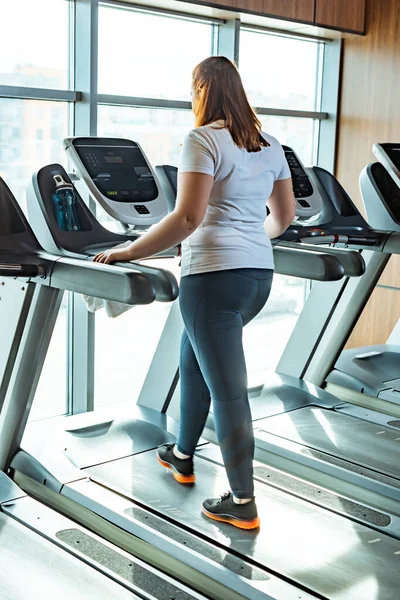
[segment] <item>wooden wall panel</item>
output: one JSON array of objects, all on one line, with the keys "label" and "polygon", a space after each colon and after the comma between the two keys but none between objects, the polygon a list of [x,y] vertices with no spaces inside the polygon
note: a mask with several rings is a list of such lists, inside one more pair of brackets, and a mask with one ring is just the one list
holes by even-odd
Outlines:
[{"label": "wooden wall panel", "polygon": [[386,268],[379,281],[379,284],[393,287],[400,288],[400,256],[397,255],[392,257],[389,262]]},{"label": "wooden wall panel", "polygon": [[[344,50],[336,175],[357,205],[362,205],[358,181],[360,172],[368,162],[375,161],[371,146],[375,142],[400,142],[400,77],[396,76],[400,71],[400,2],[396,0],[367,0],[366,37],[351,37],[344,41]],[[355,347],[385,342],[400,315],[400,292],[385,288],[377,288],[366,307],[346,347]],[[400,286],[400,257],[392,257],[380,281],[381,285]]]},{"label": "wooden wall panel", "polygon": [[365,6],[366,0],[316,0],[315,13],[315,24],[321,26],[363,33],[365,28]]},{"label": "wooden wall panel", "polygon": [[[310,23],[314,23],[314,0],[213,0],[209,1],[205,0],[193,0],[198,4],[202,4],[239,11],[263,14],[267,16],[280,17],[278,18]],[[192,0],[184,0],[187,1],[194,1]]]},{"label": "wooden wall panel", "polygon": [[374,160],[372,149],[373,142],[384,141],[400,142],[400,79],[397,75],[400,71],[400,2],[396,0],[370,0],[367,4],[367,35],[362,37],[345,38],[339,126],[338,153],[336,175],[357,204],[361,202],[358,184],[359,173],[367,163]]},{"label": "wooden wall panel", "polygon": [[389,336],[400,317],[400,290],[395,290],[377,287],[374,291],[359,320],[357,326],[350,337],[345,348],[353,348],[376,344],[384,344]]}]

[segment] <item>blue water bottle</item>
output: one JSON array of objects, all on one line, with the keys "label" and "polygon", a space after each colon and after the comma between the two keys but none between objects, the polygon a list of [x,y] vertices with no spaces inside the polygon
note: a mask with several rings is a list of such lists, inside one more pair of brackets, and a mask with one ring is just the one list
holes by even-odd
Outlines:
[{"label": "blue water bottle", "polygon": [[53,200],[55,208],[55,214],[57,223],[60,229],[68,232],[81,230],[78,214],[75,193],[72,184],[65,182],[62,176],[60,174],[52,176],[55,183],[55,191],[53,195]]}]

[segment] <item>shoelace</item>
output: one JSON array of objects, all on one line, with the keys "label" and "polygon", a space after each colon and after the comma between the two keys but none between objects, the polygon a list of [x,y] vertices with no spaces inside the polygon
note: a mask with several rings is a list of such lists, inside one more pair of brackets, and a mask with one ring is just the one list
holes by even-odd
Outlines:
[{"label": "shoelace", "polygon": [[222,494],[221,493],[219,501],[216,503],[219,505],[229,500],[231,495],[231,492],[226,492]]}]

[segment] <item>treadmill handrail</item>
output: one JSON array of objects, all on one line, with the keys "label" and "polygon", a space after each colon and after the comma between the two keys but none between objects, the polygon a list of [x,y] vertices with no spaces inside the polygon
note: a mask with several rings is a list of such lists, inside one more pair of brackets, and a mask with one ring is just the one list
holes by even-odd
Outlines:
[{"label": "treadmill handrail", "polygon": [[[315,246],[312,244],[305,244],[301,243],[301,248],[305,250],[332,256],[336,257],[343,266],[344,276],[351,277],[358,277],[364,275],[366,267],[364,259],[358,251],[334,248]],[[295,242],[278,242],[278,246],[290,248],[298,248],[299,244]]]},{"label": "treadmill handrail", "polygon": [[45,275],[45,271],[41,265],[31,264],[2,263],[0,263],[0,276],[7,277],[25,277],[34,278],[39,276],[44,277]]},{"label": "treadmill handrail", "polygon": [[[143,273],[150,282],[154,289],[155,293],[155,300],[162,302],[170,302],[176,299],[179,293],[179,289],[177,281],[174,275],[170,271],[134,262],[125,263],[123,262],[118,262],[114,265],[127,269],[134,267],[137,271]],[[158,258],[156,256],[151,258]]]},{"label": "treadmill handrail", "polygon": [[280,243],[274,246],[274,255],[275,269],[276,273],[295,277],[320,281],[337,281],[343,278],[345,274],[343,265],[337,257],[329,253],[305,249],[296,247],[289,247]]},{"label": "treadmill handrail", "polygon": [[156,298],[156,293],[149,277],[131,268],[100,263],[96,263],[68,257],[57,258],[51,273],[49,286],[56,288],[75,292],[86,295],[131,305],[142,305],[152,303]]},{"label": "treadmill handrail", "polygon": [[387,237],[383,248],[383,252],[389,254],[400,254],[400,232],[391,232]]}]

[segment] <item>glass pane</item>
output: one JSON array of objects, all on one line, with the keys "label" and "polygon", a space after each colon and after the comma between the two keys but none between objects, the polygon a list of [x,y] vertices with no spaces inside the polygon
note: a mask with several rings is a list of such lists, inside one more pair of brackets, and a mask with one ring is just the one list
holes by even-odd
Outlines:
[{"label": "glass pane", "polygon": [[66,414],[67,410],[67,313],[68,294],[64,294],[62,303],[39,382],[30,415],[30,421],[42,419]]},{"label": "glass pane", "polygon": [[263,384],[268,371],[275,370],[296,323],[304,304],[305,296],[305,281],[301,279],[279,275],[275,275],[270,296],[265,306],[254,321],[244,328],[243,340],[248,374],[249,388]]},{"label": "glass pane", "polygon": [[[143,149],[153,167],[162,164],[178,165],[182,141],[187,132],[194,127],[194,114],[189,110],[157,109],[100,105],[98,109],[98,136],[113,136],[131,139],[139,143]],[[117,222],[108,215],[98,204],[96,210],[97,219],[106,227],[114,231],[119,231]]]},{"label": "glass pane", "polygon": [[26,211],[26,189],[33,173],[45,165],[54,162],[65,162],[65,154],[62,144],[62,139],[69,133],[69,103],[28,100],[0,99],[0,174],[4,179],[19,202],[24,211]]},{"label": "glass pane", "polygon": [[0,85],[25,86],[58,89],[70,89],[69,66],[69,49],[70,9],[71,3],[67,0],[13,0],[9,2],[3,1],[0,6],[0,21],[2,25],[0,40]]},{"label": "glass pane", "polygon": [[240,56],[239,61],[240,71],[250,102],[252,106],[299,110],[315,110],[318,105],[317,95],[319,54],[318,49],[321,43],[256,32],[242,30],[240,36]]},{"label": "glass pane", "polygon": [[211,54],[213,25],[170,17],[159,16],[120,7],[100,6],[99,15],[99,59],[98,82],[99,92],[120,95],[186,100],[190,100],[191,74],[196,64]]},{"label": "glass pane", "polygon": [[194,116],[191,110],[178,110],[143,108],[127,107],[99,106],[98,115],[98,135],[122,137],[132,139],[140,144],[153,166],[160,164],[168,164],[177,165],[179,159],[182,141],[189,130],[194,127]]},{"label": "glass pane", "polygon": [[298,155],[305,167],[313,166],[314,162],[314,151],[316,139],[319,130],[318,121],[310,119],[286,117],[267,116],[259,115],[263,131],[277,138],[280,143],[291,147]]},{"label": "glass pane", "polygon": [[154,303],[150,306],[137,306],[114,319],[109,318],[103,309],[96,313],[95,358],[95,407],[120,402],[131,401],[135,403],[139,395],[170,309],[171,304],[159,303]]}]

